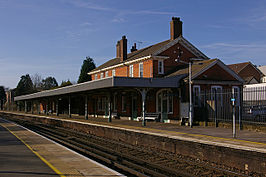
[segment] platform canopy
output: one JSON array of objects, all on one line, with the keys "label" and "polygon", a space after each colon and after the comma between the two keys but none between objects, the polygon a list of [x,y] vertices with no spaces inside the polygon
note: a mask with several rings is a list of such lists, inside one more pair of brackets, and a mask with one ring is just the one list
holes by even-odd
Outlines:
[{"label": "platform canopy", "polygon": [[180,80],[185,77],[183,75],[179,75],[179,76],[164,78],[141,78],[119,77],[111,77],[82,83],[69,86],[50,90],[43,91],[31,94],[24,95],[15,97],[14,100],[17,101],[27,100],[45,97],[48,97],[68,94],[82,92],[90,91],[98,89],[111,88],[125,87],[132,88],[178,88],[179,86]]}]

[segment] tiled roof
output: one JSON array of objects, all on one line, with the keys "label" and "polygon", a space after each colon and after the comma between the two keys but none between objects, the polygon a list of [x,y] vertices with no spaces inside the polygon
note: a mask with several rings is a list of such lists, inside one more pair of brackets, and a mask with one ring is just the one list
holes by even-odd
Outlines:
[{"label": "tiled roof", "polygon": [[260,70],[265,76],[266,74],[266,65],[265,66],[261,66],[257,68]]},{"label": "tiled roof", "polygon": [[[156,51],[160,49],[162,47],[170,42],[172,40],[167,40],[162,42],[161,42],[138,50],[127,54],[127,60],[123,61],[130,61],[139,58],[151,55],[152,54]],[[121,58],[114,58],[101,65],[93,70],[91,71],[96,71],[104,68],[116,65],[122,63],[120,59]]]},{"label": "tiled roof", "polygon": [[[206,68],[214,62],[218,60],[219,59],[209,59],[211,60],[206,60],[198,61],[194,62],[194,63],[191,68],[192,73],[192,77],[201,71]],[[180,65],[180,66],[175,68],[175,71],[173,71],[170,73],[166,73],[165,77],[177,76],[178,75],[184,75],[188,76],[189,71],[187,70],[189,70],[188,65]]]},{"label": "tiled roof", "polygon": [[245,63],[240,63],[228,65],[227,66],[235,72],[238,73],[249,64],[252,64],[249,62],[243,62]]},{"label": "tiled roof", "polygon": [[255,79],[259,84],[259,80],[258,82],[257,79],[253,76],[250,76],[246,77],[241,77],[244,79],[245,83],[250,83],[252,79]]}]

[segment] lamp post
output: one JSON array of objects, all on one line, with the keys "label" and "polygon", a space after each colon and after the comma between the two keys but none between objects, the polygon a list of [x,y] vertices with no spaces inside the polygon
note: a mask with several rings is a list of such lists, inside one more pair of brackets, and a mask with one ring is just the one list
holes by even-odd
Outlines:
[{"label": "lamp post", "polygon": [[192,103],[192,82],[191,84],[192,80],[192,73],[191,69],[192,63],[190,59],[189,62],[189,122],[191,129],[192,127],[193,120],[192,113],[193,106]]},{"label": "lamp post", "polygon": [[181,57],[183,53],[183,52],[178,46],[177,51],[178,52],[174,51],[175,55],[177,52],[177,59],[175,59],[176,62],[184,64],[188,64],[189,66],[189,124],[192,129],[193,119],[193,112],[192,95],[192,67],[193,61],[201,61],[204,59],[194,58],[189,58],[189,62],[185,62],[180,60]]}]

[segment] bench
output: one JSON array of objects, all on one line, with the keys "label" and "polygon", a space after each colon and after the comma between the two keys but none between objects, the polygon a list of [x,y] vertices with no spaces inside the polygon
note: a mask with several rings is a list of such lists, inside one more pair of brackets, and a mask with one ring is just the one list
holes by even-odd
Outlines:
[{"label": "bench", "polygon": [[119,118],[117,112],[112,112],[111,117],[117,119]]},{"label": "bench", "polygon": [[[159,121],[160,114],[158,113],[145,113],[145,120],[150,121]],[[143,117],[137,117],[137,121],[142,121],[143,119]]]}]

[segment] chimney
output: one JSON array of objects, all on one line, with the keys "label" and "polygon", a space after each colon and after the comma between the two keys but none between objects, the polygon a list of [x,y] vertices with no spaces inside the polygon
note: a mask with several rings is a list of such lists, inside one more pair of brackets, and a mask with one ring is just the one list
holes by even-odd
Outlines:
[{"label": "chimney", "polygon": [[116,49],[116,56],[118,59],[119,57],[121,61],[123,61],[127,59],[127,41],[126,36],[122,36],[122,39],[121,40],[117,42]]},{"label": "chimney", "polygon": [[172,17],[172,21],[170,23],[170,30],[171,40],[173,40],[177,38],[181,35],[182,35],[182,23],[184,22],[180,21],[180,18],[176,17]]},{"label": "chimney", "polygon": [[131,52],[137,51],[136,44],[135,42],[131,49]]}]

